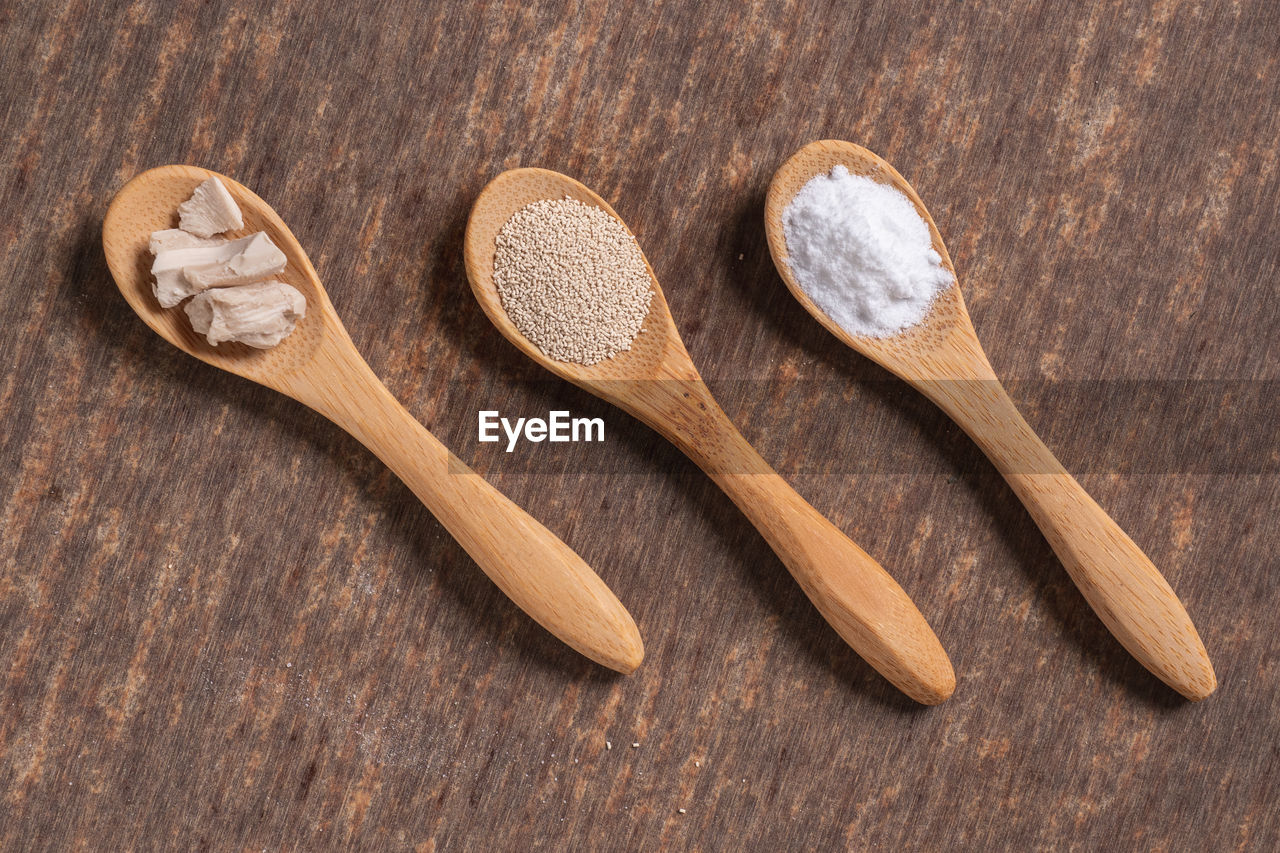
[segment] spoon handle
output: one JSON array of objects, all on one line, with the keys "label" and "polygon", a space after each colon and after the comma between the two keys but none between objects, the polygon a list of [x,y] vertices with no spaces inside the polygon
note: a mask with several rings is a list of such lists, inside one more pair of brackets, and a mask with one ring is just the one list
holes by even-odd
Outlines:
[{"label": "spoon handle", "polygon": [[589,659],[622,673],[631,673],[643,659],[643,643],[632,617],[600,577],[569,546],[449,452],[425,427],[409,414],[358,355],[337,358],[322,384],[312,384],[301,378],[292,390],[293,395],[344,429],[382,460],[414,493],[501,590],[540,625]]},{"label": "spoon handle", "polygon": [[887,679],[914,700],[930,705],[942,702],[954,692],[955,676],[950,660],[930,626],[900,585],[871,557],[814,508],[765,462],[725,415],[700,379],[648,381],[643,389],[629,388],[626,408],[671,440],[715,481],[761,533],[823,616],[852,648]]},{"label": "spoon handle", "polygon": [[1062,466],[1022,417],[998,379],[925,380],[912,382],[965,430],[993,462],[1037,523],[1080,591],[1111,632],[1140,663],[1183,696],[1197,701],[1210,695],[1217,686],[1215,673],[1197,630],[1176,594],[1145,554]]},{"label": "spoon handle", "polygon": [[954,692],[955,676],[948,656],[930,626],[902,587],[870,556],[802,498],[777,473],[744,474],[725,471],[711,475],[769,543],[823,616],[852,648],[899,689],[918,702],[930,705],[942,702]]}]

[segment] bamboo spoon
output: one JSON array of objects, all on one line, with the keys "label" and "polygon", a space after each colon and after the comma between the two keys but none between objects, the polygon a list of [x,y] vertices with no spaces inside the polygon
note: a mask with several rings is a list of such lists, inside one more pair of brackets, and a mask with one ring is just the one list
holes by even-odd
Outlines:
[{"label": "bamboo spoon", "polygon": [[769,248],[785,284],[801,305],[840,340],[899,376],[936,403],[977,442],[1023,502],[1091,606],[1126,649],[1157,677],[1189,699],[1202,700],[1216,689],[1216,676],[1200,638],[1181,602],[1148,558],[1067,472],[1020,415],[994,373],[980,345],[956,283],[936,297],[927,317],[918,325],[892,337],[878,338],[848,334],[817,307],[793,279],[789,266],[781,214],[794,196],[814,176],[827,173],[837,165],[895,188],[908,197],[929,227],[934,247],[954,276],[952,262],[935,224],[915,191],[889,163],[866,149],[845,141],[812,142],[793,155],[775,174],[766,199],[765,220]]},{"label": "bamboo spoon", "polygon": [[826,619],[861,656],[907,695],[927,705],[943,701],[954,691],[955,679],[951,664],[934,633],[901,587],[871,558],[791,489],[741,436],[711,396],[682,343],[658,283],[650,268],[654,294],[644,329],[628,351],[591,366],[554,361],[518,331],[504,311],[492,277],[496,235],[514,213],[536,200],[571,197],[598,207],[622,222],[608,204],[581,183],[554,171],[519,168],[499,175],[480,194],[470,216],[465,237],[465,263],[473,292],[494,325],[525,354],[555,374],[624,409],[669,439],[711,476],[761,532]]},{"label": "bamboo spoon", "polygon": [[274,349],[258,350],[239,344],[212,346],[192,329],[181,308],[161,309],[151,293],[149,233],[172,226],[176,207],[190,196],[195,186],[215,173],[194,167],[170,165],[143,172],[121,189],[110,205],[103,226],[103,243],[108,265],[127,302],[153,330],[180,349],[205,362],[278,391],[319,412],[364,444],[401,478],[507,596],[545,628],[589,659],[627,674],[643,660],[643,644],[631,616],[604,583],[577,554],[543,526],[464,465],[398,403],[357,352],[302,247],[276,212],[253,192],[229,178],[219,175],[244,212],[245,232],[265,231],[288,258],[288,266],[281,278],[307,296],[308,313],[290,336]]}]

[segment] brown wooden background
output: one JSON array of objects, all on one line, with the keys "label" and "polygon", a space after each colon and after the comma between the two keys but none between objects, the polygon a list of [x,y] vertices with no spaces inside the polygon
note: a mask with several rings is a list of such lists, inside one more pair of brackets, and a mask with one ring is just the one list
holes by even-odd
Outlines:
[{"label": "brown wooden background", "polygon": [[[1276,513],[1280,510],[1280,286],[1280,8],[1271,2],[790,4],[781,2],[530,4],[122,2],[0,3],[0,848],[424,849],[1275,849],[1280,843],[1280,656]],[[615,677],[560,646],[506,601],[407,491],[359,445],[301,406],[185,357],[143,327],[112,287],[98,235],[108,199],[134,173],[172,161],[233,174],[275,205],[308,249],[358,347],[408,408],[588,559],[636,615],[649,655],[633,678]],[[736,509],[692,465],[642,427],[528,363],[487,324],[465,285],[460,242],[470,202],[489,178],[512,165],[550,166],[578,177],[611,200],[641,238],[693,356],[729,414],[804,495],[885,564],[915,598],[951,653],[960,681],[954,698],[931,710],[907,702],[840,643]],[[1185,704],[1132,661],[1099,625],[993,467],[929,404],[827,336],[784,292],[762,235],[762,199],[772,171],[798,146],[823,136],[855,140],[886,156],[918,187],[948,240],[979,335],[1030,420],[1165,573],[1190,608],[1219,672],[1221,690],[1202,705]],[[607,417],[606,444],[502,453],[474,441],[477,408],[530,417],[555,407]]]}]

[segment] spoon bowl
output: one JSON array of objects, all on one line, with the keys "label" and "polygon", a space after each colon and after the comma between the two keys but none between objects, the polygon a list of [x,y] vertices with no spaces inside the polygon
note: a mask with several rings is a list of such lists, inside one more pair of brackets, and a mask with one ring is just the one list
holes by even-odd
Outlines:
[{"label": "spoon bowl", "polygon": [[[411,489],[503,592],[547,630],[592,660],[624,673],[636,669],[643,657],[643,645],[632,617],[598,576],[564,543],[457,459],[401,406],[360,356],[340,320],[304,250],[276,212],[253,192],[226,176],[186,165],[170,165],[143,172],[122,188],[112,202],[103,223],[103,244],[108,266],[124,298],[147,325],[179,349],[207,363],[286,394],[322,414],[356,438],[387,464]],[[182,306],[162,309],[152,293],[150,232],[176,226],[176,209],[202,181],[216,174],[241,208],[246,226],[228,237],[264,231],[286,255],[288,266],[277,278],[297,288],[307,300],[307,314],[278,346],[263,350],[240,344],[211,345],[192,329]]]},{"label": "spoon bowl", "polygon": [[[1198,632],[1173,590],[1147,557],[1064,468],[1024,420],[998,380],[980,344],[962,298],[952,261],[935,223],[915,190],[891,165],[865,148],[840,140],[822,140],[801,148],[777,170],[767,194],[764,223],[771,254],[786,286],[802,306],[841,341],[902,378],[935,402],[977,442],[1025,505],[1091,606],[1124,647],[1161,680],[1191,700],[1203,699],[1216,689],[1216,677]],[[782,214],[800,189],[814,177],[828,173],[836,166],[893,187],[908,198],[929,228],[932,244],[954,282],[937,295],[922,322],[890,337],[878,338],[847,333],[810,299],[791,273]]]},{"label": "spoon bowl", "polygon": [[557,375],[627,411],[673,442],[714,480],[757,527],[828,622],[864,659],[906,694],[925,704],[935,704],[949,697],[955,688],[955,675],[941,644],[909,597],[884,569],[790,488],[737,431],[707,389],[684,346],[655,275],[649,267],[653,295],[643,329],[628,350],[591,366],[553,360],[522,334],[505,313],[493,276],[497,235],[513,214],[534,201],[572,198],[600,208],[626,227],[606,201],[572,178],[549,170],[524,168],[505,172],[493,180],[476,199],[465,235],[465,261],[473,292],[493,324],[527,356]]},{"label": "spoon bowl", "polygon": [[226,176],[218,175],[242,211],[245,227],[221,235],[233,239],[263,230],[287,258],[287,267],[276,278],[298,289],[307,300],[307,314],[281,343],[271,349],[258,349],[239,343],[209,344],[204,336],[194,331],[182,307],[163,309],[152,294],[150,233],[177,226],[177,207],[188,198],[197,185],[216,173],[188,165],[172,165],[149,170],[135,177],[115,197],[104,220],[104,249],[115,280],[126,301],[150,328],[178,348],[211,365],[288,394],[287,378],[313,359],[327,342],[350,341],[305,252],[285,223],[268,204],[250,190]]},{"label": "spoon bowl", "polygon": [[626,228],[626,224],[607,202],[583,184],[561,173],[546,169],[522,168],[502,173],[487,185],[475,204],[468,224],[466,238],[466,263],[473,293],[491,322],[526,355],[560,377],[578,384],[594,384],[633,380],[697,378],[655,275],[646,258],[645,263],[653,283],[653,295],[643,329],[629,349],[591,366],[550,359],[512,323],[503,306],[493,278],[494,250],[498,234],[512,215],[537,200],[570,198],[600,208]]},{"label": "spoon bowl", "polygon": [[[960,290],[952,261],[936,224],[911,185],[886,161],[862,147],[838,140],[824,140],[807,145],[795,154],[776,172],[766,196],[765,217],[767,242],[784,283],[796,300],[829,331],[844,343],[903,377],[909,376],[925,379],[948,378],[949,360],[937,361],[932,357],[962,347],[970,355],[981,351]],[[840,326],[818,307],[796,281],[786,261],[788,256],[782,220],[784,209],[808,181],[841,165],[845,166],[851,174],[862,176],[893,187],[909,199],[928,227],[933,248],[941,257],[943,266],[952,275],[952,284],[936,295],[925,318],[918,324],[890,337],[874,337],[852,334]]]}]

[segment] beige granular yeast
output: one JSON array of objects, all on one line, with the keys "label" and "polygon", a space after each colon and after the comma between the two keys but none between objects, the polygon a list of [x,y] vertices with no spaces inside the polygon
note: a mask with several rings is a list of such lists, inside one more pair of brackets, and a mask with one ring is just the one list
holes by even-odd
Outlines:
[{"label": "beige granular yeast", "polygon": [[504,308],[515,327],[552,359],[591,365],[629,349],[647,315],[652,294],[651,281],[641,251],[623,226],[604,210],[570,198],[534,202],[513,214],[497,235],[493,277]]}]

